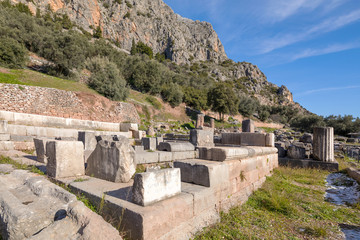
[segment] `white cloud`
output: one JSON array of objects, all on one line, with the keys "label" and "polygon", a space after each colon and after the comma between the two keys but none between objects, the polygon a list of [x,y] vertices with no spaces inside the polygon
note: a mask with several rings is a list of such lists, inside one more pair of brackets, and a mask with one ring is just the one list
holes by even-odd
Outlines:
[{"label": "white cloud", "polygon": [[322,92],[337,91],[351,89],[355,89],[360,88],[360,85],[353,85],[355,86],[350,86],[336,87],[322,88],[318,89],[310,90],[303,92],[295,94],[293,95],[297,97],[301,96],[310,95],[314,93]]},{"label": "white cloud", "polygon": [[358,43],[339,44],[330,45],[330,46],[320,49],[307,49],[299,53],[292,56],[289,61],[294,61],[299,59],[304,58],[315,56],[318,56],[332,53],[339,52],[360,47],[360,42],[356,42]]},{"label": "white cloud", "polygon": [[279,34],[273,38],[263,41],[260,45],[259,53],[261,54],[268,53],[272,51],[295,43],[313,38],[316,36],[324,34],[330,32],[334,31],[354,22],[358,21],[360,18],[360,9],[351,12],[345,15],[340,16],[324,20],[324,21],[316,25],[310,27],[303,31],[299,33],[295,33]]}]

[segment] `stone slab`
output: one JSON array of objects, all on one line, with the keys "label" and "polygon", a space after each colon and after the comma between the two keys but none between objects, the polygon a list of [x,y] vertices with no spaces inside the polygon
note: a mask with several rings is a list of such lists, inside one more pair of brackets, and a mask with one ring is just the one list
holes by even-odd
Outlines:
[{"label": "stone slab", "polygon": [[10,134],[4,133],[0,133],[0,141],[10,141]]},{"label": "stone slab", "polygon": [[170,169],[165,169],[136,174],[134,178],[134,183],[132,189],[132,193],[133,201],[137,204],[143,206],[147,206],[156,202],[169,198],[178,194],[181,192],[181,184],[180,169],[176,168],[168,168]]},{"label": "stone slab", "polygon": [[136,123],[120,123],[120,131],[122,132],[137,131],[138,131],[138,124]]},{"label": "stone slab", "polygon": [[279,158],[279,165],[282,166],[286,166],[294,168],[316,168],[331,171],[338,171],[339,169],[339,164],[336,162],[324,162],[315,160],[299,159]]},{"label": "stone slab", "polygon": [[173,161],[187,159],[191,159],[195,158],[196,154],[196,151],[189,151],[185,152],[171,152],[172,154],[172,159]]},{"label": "stone slab", "polygon": [[136,152],[135,155],[135,163],[138,164],[144,164],[153,163],[157,163],[159,159],[158,157],[158,153],[156,152],[148,152],[144,151],[146,152]]},{"label": "stone slab", "polygon": [[241,138],[241,145],[244,146],[266,146],[266,134],[262,133],[250,133],[246,132],[240,134]]},{"label": "stone slab", "polygon": [[157,147],[157,142],[156,138],[144,137],[146,138],[142,138],[141,141],[142,145],[143,145],[145,150],[150,150],[155,151]]}]

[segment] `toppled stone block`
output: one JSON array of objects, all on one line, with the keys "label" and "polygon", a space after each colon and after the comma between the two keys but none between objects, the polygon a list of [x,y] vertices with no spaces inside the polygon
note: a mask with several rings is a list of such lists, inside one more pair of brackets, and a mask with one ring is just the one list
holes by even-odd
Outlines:
[{"label": "toppled stone block", "polygon": [[8,131],[8,121],[4,120],[0,120],[0,133],[7,133]]},{"label": "toppled stone block", "polygon": [[46,144],[47,168],[46,166],[47,175],[51,177],[57,178],[61,178],[81,176],[85,174],[84,157],[84,147],[82,142],[76,141],[48,141]]},{"label": "toppled stone block", "polygon": [[229,180],[229,172],[228,165],[222,163],[194,159],[190,160],[174,161],[174,168],[181,168],[181,181],[203,186],[208,187],[213,187]]},{"label": "toppled stone block", "polygon": [[214,132],[215,131],[211,130],[210,131],[206,130],[192,129],[190,132],[190,142],[196,146],[196,147],[201,146],[210,147],[214,146]]},{"label": "toppled stone block", "polygon": [[155,151],[157,146],[157,142],[156,138],[144,137],[146,138],[142,138],[141,141],[142,145],[143,145],[145,150],[150,150]]},{"label": "toppled stone block", "polygon": [[253,120],[249,119],[245,120],[243,120],[242,123],[242,132],[246,132],[253,133],[255,132],[255,126]]},{"label": "toppled stone block", "polygon": [[137,131],[138,129],[138,124],[136,123],[120,123],[120,131],[123,132],[127,132],[133,130],[133,131]]},{"label": "toppled stone block", "polygon": [[313,143],[313,135],[309,133],[304,133],[299,139],[300,142],[307,143]]},{"label": "toppled stone block", "polygon": [[188,142],[160,142],[159,147],[158,145],[158,150],[162,151],[175,152],[181,152],[190,151],[194,151],[195,149],[194,145]]},{"label": "toppled stone block", "polygon": [[305,147],[294,145],[292,145],[288,147],[287,154],[288,157],[294,159],[304,159],[306,156],[306,151]]},{"label": "toppled stone block", "polygon": [[135,159],[135,151],[131,146],[128,138],[119,135],[119,141],[108,141],[102,140],[98,142],[95,149],[88,159],[87,162],[86,174],[98,178],[109,181],[116,182],[128,182],[131,178],[135,171],[136,166]]},{"label": "toppled stone block", "polygon": [[79,131],[78,134],[78,141],[79,141],[83,142],[85,151],[86,150],[94,150],[96,148],[97,142],[95,134],[95,132],[89,131]]},{"label": "toppled stone block", "polygon": [[181,184],[180,169],[176,168],[172,168],[155,171],[151,171],[143,173],[136,174],[134,179],[134,183],[132,189],[133,202],[139,205],[144,206],[169,198],[178,194],[181,192]]}]

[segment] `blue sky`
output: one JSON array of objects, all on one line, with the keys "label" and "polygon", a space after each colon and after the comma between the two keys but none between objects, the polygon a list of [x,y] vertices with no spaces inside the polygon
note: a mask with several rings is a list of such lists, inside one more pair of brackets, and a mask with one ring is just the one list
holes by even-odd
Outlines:
[{"label": "blue sky", "polygon": [[194,0],[164,0],[175,12],[190,19],[210,22],[218,34],[228,56],[235,61],[246,61],[257,65],[265,74],[270,82],[280,85],[286,85],[294,95],[294,101],[298,102],[309,110],[317,114],[326,116],[331,114],[338,115],[350,114],[360,118],[360,0]]}]

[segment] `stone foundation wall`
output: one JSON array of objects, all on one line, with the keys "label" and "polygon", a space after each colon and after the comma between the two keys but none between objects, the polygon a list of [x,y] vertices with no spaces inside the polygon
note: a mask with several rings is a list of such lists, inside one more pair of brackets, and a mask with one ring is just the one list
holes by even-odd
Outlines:
[{"label": "stone foundation wall", "polygon": [[0,84],[0,110],[15,112],[35,114],[50,116],[107,122],[114,122],[118,123],[123,122],[140,122],[139,116],[133,104],[113,101],[99,95],[84,93],[67,91],[49,88],[29,86],[9,84]]}]

